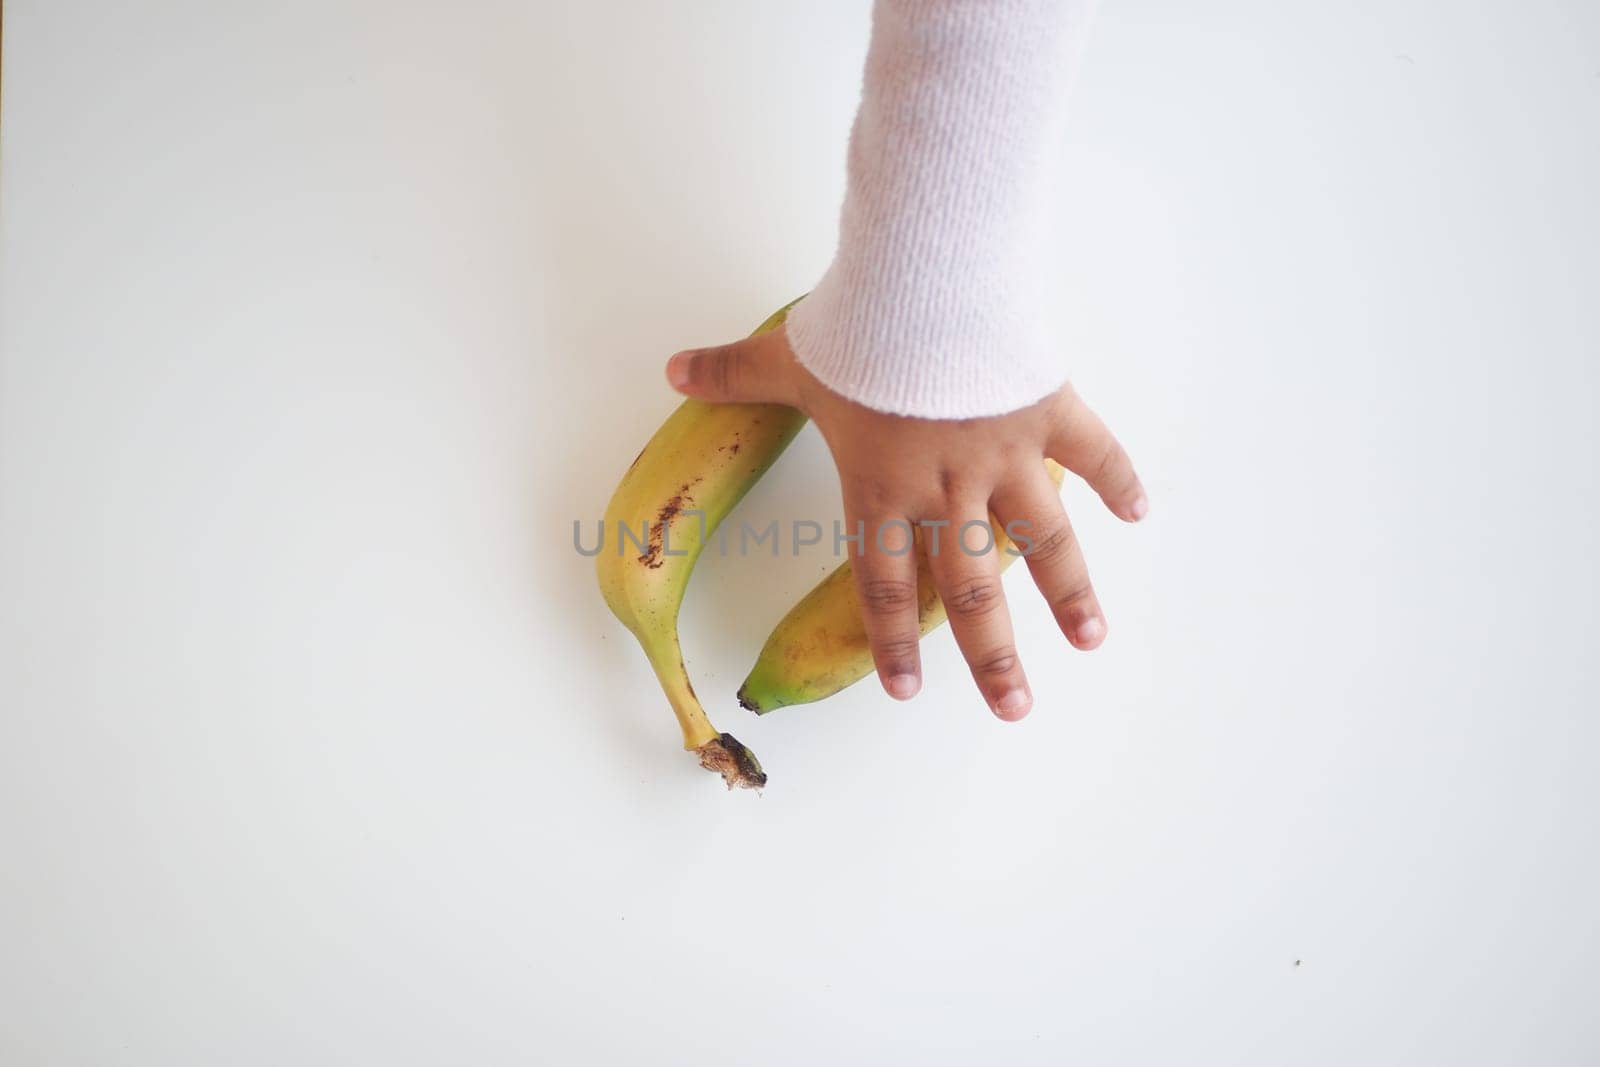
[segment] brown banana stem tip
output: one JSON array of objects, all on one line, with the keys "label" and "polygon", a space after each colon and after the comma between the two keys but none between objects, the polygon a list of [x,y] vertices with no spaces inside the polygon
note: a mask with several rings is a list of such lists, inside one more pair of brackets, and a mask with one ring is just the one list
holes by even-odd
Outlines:
[{"label": "brown banana stem tip", "polygon": [[729,734],[724,733],[696,749],[702,767],[721,774],[729,790],[737,786],[742,788],[759,789],[766,785],[767,777],[755,755],[745,746]]}]

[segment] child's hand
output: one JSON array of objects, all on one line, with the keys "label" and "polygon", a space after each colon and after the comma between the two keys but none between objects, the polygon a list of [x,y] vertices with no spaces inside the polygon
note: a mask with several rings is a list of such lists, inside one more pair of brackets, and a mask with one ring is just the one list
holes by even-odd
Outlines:
[{"label": "child's hand", "polygon": [[840,473],[847,532],[864,523],[865,535],[852,560],[875,664],[886,692],[906,700],[921,688],[915,555],[905,550],[912,524],[922,523],[931,571],[958,643],[989,706],[1000,719],[1017,720],[1031,710],[1031,692],[1016,652],[995,550],[978,552],[988,538],[972,528],[963,551],[954,538],[967,522],[987,522],[989,512],[1032,542],[1024,558],[1069,642],[1085,651],[1099,646],[1107,626],[1070,523],[1042,461],[1047,456],[1086,479],[1116,516],[1131,522],[1143,518],[1148,506],[1143,488],[1123,448],[1069,386],[1027,408],[1001,416],[968,420],[929,420],[885,414],[854,403],[826,388],[795,359],[782,328],[726,346],[680,352],[667,363],[667,378],[678,391],[712,402],[778,402],[802,410],[819,426]]}]

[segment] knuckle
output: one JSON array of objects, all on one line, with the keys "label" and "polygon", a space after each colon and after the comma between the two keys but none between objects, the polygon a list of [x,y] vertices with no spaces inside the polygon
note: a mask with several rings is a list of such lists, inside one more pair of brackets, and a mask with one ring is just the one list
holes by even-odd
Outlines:
[{"label": "knuckle", "polygon": [[735,372],[733,355],[727,348],[714,348],[701,353],[694,362],[692,378],[699,386],[714,393],[723,394],[730,392],[734,385]]},{"label": "knuckle", "polygon": [[1104,453],[1100,458],[1091,484],[1102,488],[1109,493],[1118,494],[1128,492],[1138,484],[1131,461],[1122,447],[1115,440],[1111,440]]},{"label": "knuckle", "polygon": [[1121,451],[1116,442],[1108,438],[1100,445],[1090,480],[1097,484],[1106,482],[1119,471]]},{"label": "knuckle", "polygon": [[919,646],[918,638],[914,635],[890,635],[874,642],[873,647],[874,660],[878,665],[893,668],[913,669],[916,663]]},{"label": "knuckle", "polygon": [[713,363],[714,387],[722,394],[732,394],[738,385],[739,371],[739,362],[735,353],[728,350],[722,350],[717,353]]},{"label": "knuckle", "polygon": [[894,612],[914,604],[917,598],[915,585],[909,581],[894,579],[868,579],[861,584],[861,597],[863,608],[870,612],[878,614]]},{"label": "knuckle", "polygon": [[1081,608],[1092,600],[1093,592],[1091,586],[1086,580],[1072,585],[1064,591],[1051,597],[1050,602],[1052,609],[1059,614],[1071,614]]},{"label": "knuckle", "polygon": [[988,498],[1000,473],[1000,467],[974,457],[968,462],[941,467],[937,472],[937,488],[935,499],[941,502],[940,514],[950,519],[951,530],[958,528],[962,520],[958,517],[972,501]]},{"label": "knuckle", "polygon": [[893,495],[888,486],[878,478],[858,472],[852,472],[849,476],[849,485],[867,512],[875,514],[885,510]]},{"label": "knuckle", "polygon": [[1069,555],[1076,543],[1075,535],[1069,524],[1064,522],[1055,522],[1046,527],[1041,533],[1034,537],[1031,545],[1024,554],[1033,562],[1047,564],[1056,562]]},{"label": "knuckle", "polygon": [[952,590],[946,606],[949,612],[967,619],[981,618],[992,613],[1002,602],[1000,587],[998,581],[986,577],[973,579],[960,583]]},{"label": "knuckle", "polygon": [[1011,674],[1018,667],[1018,657],[1014,647],[1006,646],[998,649],[991,650],[970,659],[968,664],[975,676],[986,678],[1002,677]]}]

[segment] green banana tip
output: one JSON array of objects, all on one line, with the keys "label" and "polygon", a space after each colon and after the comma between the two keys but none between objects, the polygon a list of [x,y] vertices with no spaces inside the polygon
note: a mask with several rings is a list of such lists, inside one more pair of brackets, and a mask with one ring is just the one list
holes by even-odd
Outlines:
[{"label": "green banana tip", "polygon": [[731,735],[723,732],[716,738],[703,745],[697,750],[702,767],[720,774],[729,790],[736,787],[754,789],[760,789],[767,784],[767,776],[753,752]]},{"label": "green banana tip", "polygon": [[782,701],[768,699],[764,700],[754,694],[748,683],[738,690],[736,696],[737,701],[741,708],[759,715],[765,715],[784,705]]}]

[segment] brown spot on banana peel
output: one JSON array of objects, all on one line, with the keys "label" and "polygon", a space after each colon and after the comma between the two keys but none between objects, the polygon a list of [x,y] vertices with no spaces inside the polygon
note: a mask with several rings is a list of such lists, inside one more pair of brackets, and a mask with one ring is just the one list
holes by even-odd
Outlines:
[{"label": "brown spot on banana peel", "polygon": [[666,527],[684,510],[686,505],[694,503],[694,499],[687,491],[701,481],[703,477],[697,477],[680,485],[680,491],[668,500],[658,511],[655,522],[650,526],[646,551],[637,557],[638,562],[652,569],[659,568],[664,562],[663,552]]}]

